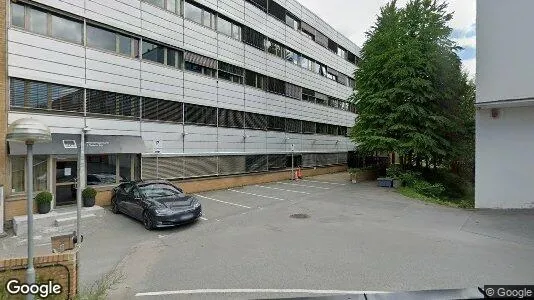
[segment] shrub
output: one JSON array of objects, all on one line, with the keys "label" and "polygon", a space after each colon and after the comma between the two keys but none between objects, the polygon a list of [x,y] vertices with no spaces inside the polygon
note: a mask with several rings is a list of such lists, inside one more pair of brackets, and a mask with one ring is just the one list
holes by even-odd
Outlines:
[{"label": "shrub", "polygon": [[96,191],[95,189],[91,187],[88,187],[84,189],[82,193],[82,197],[87,199],[96,197],[97,192]]},{"label": "shrub", "polygon": [[392,178],[397,179],[401,179],[402,173],[403,175],[403,170],[401,165],[391,165],[390,167],[386,169],[386,176]]},{"label": "shrub", "polygon": [[35,201],[39,204],[43,204],[50,203],[52,202],[53,196],[50,192],[46,191],[45,191],[38,193],[35,197]]},{"label": "shrub", "polygon": [[413,187],[417,181],[421,180],[421,174],[418,172],[413,171],[409,170],[410,171],[406,171],[403,173],[401,173],[399,178],[404,186]]},{"label": "shrub", "polygon": [[432,170],[424,173],[424,178],[428,181],[432,183],[439,183],[443,185],[445,189],[445,196],[449,198],[455,199],[459,199],[473,194],[473,188],[472,184],[464,179],[458,175],[444,169],[439,169],[437,170]]},{"label": "shrub", "polygon": [[437,183],[436,184],[432,184],[426,181],[422,180],[415,180],[415,181],[412,186],[413,189],[418,193],[428,197],[437,198],[445,191],[445,187],[441,184]]},{"label": "shrub", "polygon": [[366,166],[368,167],[358,168],[352,168],[347,171],[351,174],[354,174],[359,172],[361,171],[376,170],[376,166]]}]

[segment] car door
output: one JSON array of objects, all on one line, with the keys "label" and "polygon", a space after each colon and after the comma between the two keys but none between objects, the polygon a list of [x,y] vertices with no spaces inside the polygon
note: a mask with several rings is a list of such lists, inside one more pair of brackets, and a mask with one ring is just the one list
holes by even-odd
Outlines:
[{"label": "car door", "polygon": [[119,208],[120,211],[128,215],[130,215],[129,208],[129,203],[131,202],[129,199],[129,194],[133,188],[133,184],[131,183],[124,183],[126,184],[122,184],[117,193],[117,204]]},{"label": "car door", "polygon": [[128,200],[129,200],[128,205],[129,212],[130,216],[131,216],[137,219],[142,220],[143,216],[142,216],[144,208],[143,207],[143,202],[140,191],[139,190],[136,186],[133,186],[130,191],[129,193]]}]

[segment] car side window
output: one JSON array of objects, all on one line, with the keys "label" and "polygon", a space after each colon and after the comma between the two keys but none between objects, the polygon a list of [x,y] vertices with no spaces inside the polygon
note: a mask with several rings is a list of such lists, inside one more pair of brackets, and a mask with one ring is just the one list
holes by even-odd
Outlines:
[{"label": "car side window", "polygon": [[132,188],[131,190],[131,194],[133,197],[133,199],[140,198],[141,196],[141,195],[138,188]]},{"label": "car side window", "polygon": [[129,183],[127,183],[123,185],[123,189],[125,193],[125,194],[129,194],[131,191],[133,187],[133,184]]}]

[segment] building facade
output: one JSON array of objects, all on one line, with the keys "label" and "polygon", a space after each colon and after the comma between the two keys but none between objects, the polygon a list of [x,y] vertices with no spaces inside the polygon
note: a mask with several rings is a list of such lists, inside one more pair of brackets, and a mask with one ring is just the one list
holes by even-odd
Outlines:
[{"label": "building facade", "polygon": [[534,21],[529,14],[534,10],[534,2],[529,0],[504,1],[494,0],[477,0],[477,63],[476,166],[476,208],[534,208],[534,191],[533,178],[534,164],[528,155],[534,152],[534,86],[531,81],[534,76],[534,61],[532,57],[534,41],[527,37],[534,26]]},{"label": "building facade", "polygon": [[5,43],[5,96],[0,107],[4,114],[0,128],[3,141],[0,154],[4,159],[5,177],[0,177],[4,186],[6,220],[25,213],[25,146],[5,141],[5,128],[17,119],[29,117],[39,119],[51,128],[52,143],[35,146],[34,173],[34,191],[50,190],[54,195],[56,206],[74,202],[78,163],[77,154],[82,133],[85,139],[87,185],[109,190],[122,180],[157,178],[178,179],[255,173],[283,169],[289,166],[292,152],[295,166],[314,167],[347,163],[347,151],[354,148],[348,137],[348,130],[354,123],[355,109],[347,100],[352,92],[359,48],[295,0],[109,0],[3,0],[6,14]]}]

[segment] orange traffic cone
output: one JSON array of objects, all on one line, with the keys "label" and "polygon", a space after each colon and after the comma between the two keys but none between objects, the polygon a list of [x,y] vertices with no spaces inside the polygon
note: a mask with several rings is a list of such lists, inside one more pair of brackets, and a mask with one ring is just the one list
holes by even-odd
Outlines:
[{"label": "orange traffic cone", "polygon": [[301,168],[299,168],[301,167],[297,168],[297,179],[302,179],[303,177]]}]

